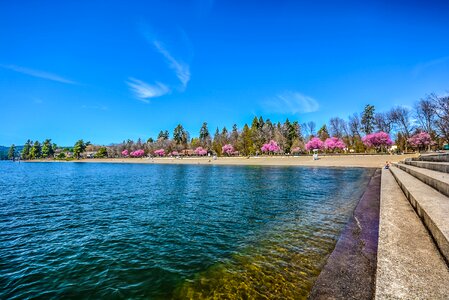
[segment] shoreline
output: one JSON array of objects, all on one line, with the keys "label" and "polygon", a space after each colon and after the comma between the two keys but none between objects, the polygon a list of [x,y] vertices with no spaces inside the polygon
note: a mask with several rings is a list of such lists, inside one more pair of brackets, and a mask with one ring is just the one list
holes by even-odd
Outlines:
[{"label": "shoreline", "polygon": [[319,300],[332,298],[339,299],[351,298],[352,299],[373,299],[375,294],[379,230],[380,202],[381,174],[382,170],[377,169],[373,173],[369,182],[365,188],[363,193],[340,235],[334,248],[313,285],[312,289],[309,295],[309,299]]},{"label": "shoreline", "polygon": [[223,165],[262,166],[299,166],[322,167],[351,167],[374,168],[381,168],[385,165],[386,161],[391,162],[397,162],[411,157],[415,157],[419,154],[407,154],[405,155],[343,155],[319,156],[318,160],[314,161],[312,156],[272,156],[246,157],[219,157],[215,160],[211,157],[201,157],[171,158],[167,157],[157,158],[126,158],[84,159],[67,161],[63,160],[47,160],[43,159],[30,161],[21,161],[24,162],[44,162],[67,163],[116,163],[157,164],[214,165]]}]

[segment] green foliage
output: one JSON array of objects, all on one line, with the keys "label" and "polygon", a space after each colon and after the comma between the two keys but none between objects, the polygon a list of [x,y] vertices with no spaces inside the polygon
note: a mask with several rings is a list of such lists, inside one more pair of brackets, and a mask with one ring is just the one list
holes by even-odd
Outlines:
[{"label": "green foliage", "polygon": [[79,159],[81,154],[85,151],[86,147],[86,146],[90,144],[90,142],[84,143],[85,142],[81,139],[76,142],[73,148],[73,153],[75,158]]},{"label": "green foliage", "polygon": [[192,138],[191,143],[191,145],[189,145],[193,148],[196,148],[200,146],[201,144],[199,138]]},{"label": "green foliage", "polygon": [[182,148],[187,148],[188,140],[188,133],[186,132],[181,124],[178,124],[176,128],[174,129],[173,134],[173,140],[175,141],[176,145],[181,145],[184,147]]},{"label": "green foliage", "polygon": [[41,158],[42,154],[42,152],[41,145],[39,141],[35,141],[33,145],[30,150],[29,154],[29,158],[32,159],[37,159]]},{"label": "green foliage", "polygon": [[56,158],[62,160],[60,159],[65,159],[66,157],[66,156],[65,152],[60,152],[56,157]]},{"label": "green foliage", "polygon": [[373,105],[371,105],[367,104],[364,109],[361,120],[362,130],[365,134],[369,134],[373,133],[374,129],[375,120],[374,115],[375,109]]},{"label": "green foliage", "polygon": [[204,122],[200,130],[199,138],[200,142],[203,147],[208,148],[210,147],[211,139],[211,137],[206,122]]},{"label": "green foliage", "polygon": [[250,130],[250,135],[252,142],[252,146],[250,150],[251,153],[255,153],[260,150],[265,141],[262,130],[262,127],[264,123],[262,116],[259,120],[257,117],[254,117],[253,120]]},{"label": "green foliage", "polygon": [[105,147],[101,147],[94,156],[96,158],[106,158],[108,157],[107,148]]},{"label": "green foliage", "polygon": [[158,135],[158,138],[156,139],[161,140],[168,140],[169,138],[169,134],[168,130],[163,131],[161,130]]},{"label": "green foliage", "polygon": [[15,151],[15,146],[16,145],[12,144],[9,149],[8,154],[8,159],[10,159],[15,160],[16,150]]},{"label": "green foliage", "polygon": [[247,124],[245,124],[243,128],[242,132],[240,136],[240,141],[239,141],[241,152],[242,150],[242,154],[247,155],[254,153],[254,148],[253,141],[251,137],[251,131]]},{"label": "green foliage", "polygon": [[21,155],[22,159],[26,160],[30,159],[30,153],[32,141],[28,140],[27,141],[25,144],[23,149],[22,150]]},{"label": "green foliage", "polygon": [[219,156],[221,156],[222,153],[223,139],[222,135],[221,135],[218,127],[217,126],[216,130],[212,144],[212,150]]},{"label": "green foliage", "polygon": [[53,156],[54,154],[54,150],[52,142],[51,144],[51,139],[46,139],[43,144],[42,147],[42,157],[44,158],[48,158]]},{"label": "green foliage", "polygon": [[329,139],[329,134],[327,128],[327,127],[328,126],[324,125],[319,129],[317,134],[319,138],[323,141],[325,141],[328,137]]},{"label": "green foliage", "polygon": [[284,150],[289,153],[291,149],[293,144],[293,141],[300,138],[300,126],[297,120],[292,123],[287,119],[285,123],[284,124],[284,129],[285,143]]}]

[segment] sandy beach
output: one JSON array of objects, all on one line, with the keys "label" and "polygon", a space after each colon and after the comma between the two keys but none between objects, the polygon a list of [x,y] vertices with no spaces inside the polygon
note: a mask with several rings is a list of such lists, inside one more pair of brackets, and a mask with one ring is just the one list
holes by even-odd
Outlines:
[{"label": "sandy beach", "polygon": [[[266,156],[254,157],[219,157],[215,160],[211,157],[198,157],[178,158],[180,159],[165,157],[167,158],[119,158],[97,159],[85,159],[69,161],[69,162],[86,163],[130,163],[153,164],[189,164],[212,165],[243,165],[266,166],[305,166],[328,167],[355,167],[378,168],[383,167],[387,161],[392,162],[398,162],[406,158],[418,156],[418,154],[410,154],[406,155],[348,155],[320,156],[318,160],[314,161],[311,156],[299,156],[295,157],[289,156],[276,156],[270,157]],[[67,161],[47,160],[38,160],[42,162],[65,162]]]}]

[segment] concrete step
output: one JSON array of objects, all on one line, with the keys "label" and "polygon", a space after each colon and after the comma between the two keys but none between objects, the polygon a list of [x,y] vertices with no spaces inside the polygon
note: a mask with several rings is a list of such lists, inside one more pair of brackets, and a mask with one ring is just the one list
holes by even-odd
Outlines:
[{"label": "concrete step", "polygon": [[441,162],[449,162],[449,153],[442,153],[438,154],[430,154],[420,155],[419,157],[413,158],[412,159],[412,160],[417,161],[422,161]]},{"label": "concrete step", "polygon": [[401,190],[392,174],[389,170],[382,169],[379,233],[376,279],[376,291],[375,299],[449,299],[449,270],[445,261],[418,216]]},{"label": "concrete step", "polygon": [[449,198],[411,175],[393,166],[390,170],[409,201],[429,231],[439,248],[445,258],[449,263]]},{"label": "concrete step", "polygon": [[444,195],[449,196],[449,174],[427,169],[421,168],[414,166],[402,163],[394,164],[393,165],[417,178],[428,185],[432,187]]},{"label": "concrete step", "polygon": [[436,171],[445,173],[449,173],[449,163],[443,162],[439,162],[421,161],[405,160],[404,163],[409,165]]}]

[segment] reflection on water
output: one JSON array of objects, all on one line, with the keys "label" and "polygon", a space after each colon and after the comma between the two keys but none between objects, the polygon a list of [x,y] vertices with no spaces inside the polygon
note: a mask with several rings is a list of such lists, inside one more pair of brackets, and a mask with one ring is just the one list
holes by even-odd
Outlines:
[{"label": "reflection on water", "polygon": [[294,167],[270,167],[80,164],[2,163],[0,182],[0,283],[0,298],[50,297],[133,298],[165,299],[170,298],[268,298],[273,299],[306,298],[327,256],[332,250],[340,232],[368,181],[372,171],[360,169],[321,169]]}]

